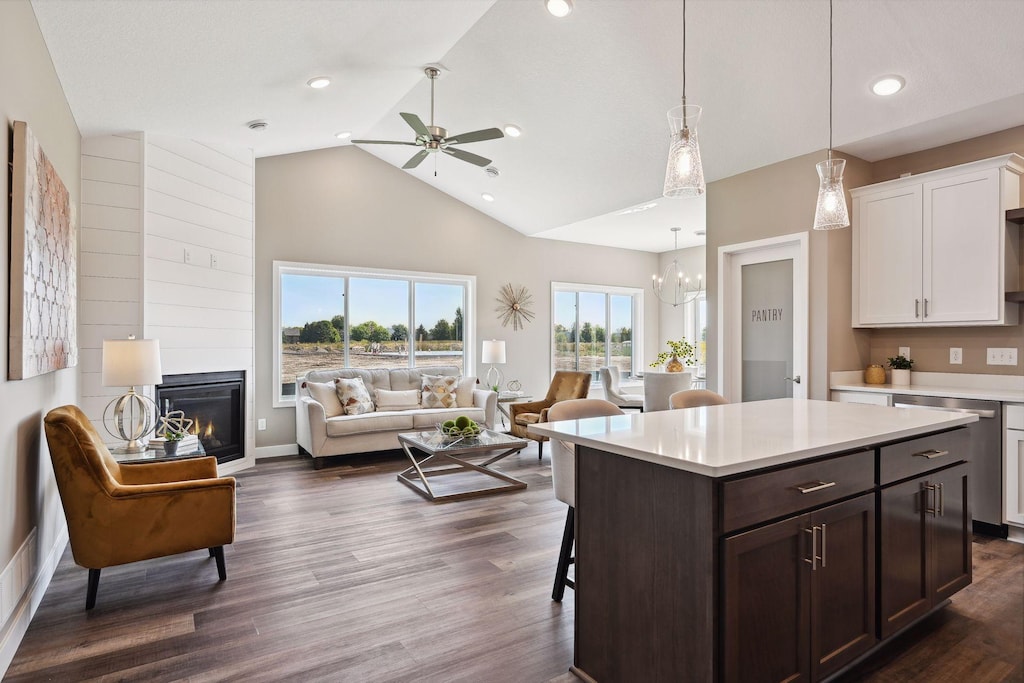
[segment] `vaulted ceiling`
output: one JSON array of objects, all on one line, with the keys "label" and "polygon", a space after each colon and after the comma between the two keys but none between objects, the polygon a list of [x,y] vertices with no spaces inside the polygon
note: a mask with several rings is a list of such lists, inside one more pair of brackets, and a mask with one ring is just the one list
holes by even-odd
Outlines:
[{"label": "vaulted ceiling", "polygon": [[[668,141],[665,112],[680,102],[682,73],[682,0],[578,0],[568,18],[554,19],[537,0],[32,0],[36,15],[82,135],[141,130],[252,148],[259,157],[347,144],[334,135],[349,130],[355,138],[413,140],[398,112],[414,112],[429,123],[429,86],[421,68],[433,62],[444,69],[437,83],[436,122],[454,133],[514,123],[523,136],[465,145],[466,150],[491,158],[500,175],[492,179],[479,168],[442,155],[409,173],[525,234],[660,252],[672,249],[671,226],[682,225],[680,247],[703,243],[704,201],[660,198]],[[1024,1],[1010,0],[834,0],[834,146],[841,151],[872,161],[1024,124]],[[708,182],[824,148],[828,145],[828,3],[824,0],[687,0],[687,101],[705,107],[699,134]],[[869,91],[873,79],[893,72],[906,78],[907,88],[883,99]],[[400,167],[415,149],[402,146],[365,146],[364,150]],[[329,88],[312,90],[306,80],[323,74],[333,79]],[[267,130],[254,133],[245,124],[259,118],[269,122]]]}]

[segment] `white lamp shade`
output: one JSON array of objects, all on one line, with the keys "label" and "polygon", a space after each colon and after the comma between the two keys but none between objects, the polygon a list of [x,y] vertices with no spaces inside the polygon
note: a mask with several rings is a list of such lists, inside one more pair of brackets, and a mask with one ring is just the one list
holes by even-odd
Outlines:
[{"label": "white lamp shade", "polygon": [[102,386],[140,386],[161,384],[162,380],[159,341],[154,339],[147,339],[133,340],[104,340],[102,358]]},{"label": "white lamp shade", "polygon": [[482,355],[481,362],[489,364],[504,364],[506,361],[506,352],[505,341],[493,340],[484,340],[482,348]]}]

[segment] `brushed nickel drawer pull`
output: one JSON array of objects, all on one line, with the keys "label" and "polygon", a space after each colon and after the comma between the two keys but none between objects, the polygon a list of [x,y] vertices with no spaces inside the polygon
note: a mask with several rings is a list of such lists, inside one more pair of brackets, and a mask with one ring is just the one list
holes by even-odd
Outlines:
[{"label": "brushed nickel drawer pull", "polygon": [[938,497],[937,512],[938,516],[944,516],[944,485],[941,483],[936,484],[938,491]]},{"label": "brushed nickel drawer pull", "polygon": [[[938,516],[937,499],[938,497],[937,492],[938,490],[937,485],[932,485],[925,483],[922,486],[923,501],[925,514],[930,514],[934,517]],[[928,492],[932,493],[931,501],[933,504],[932,508],[928,506]]]},{"label": "brushed nickel drawer pull", "polygon": [[950,451],[946,450],[930,449],[928,450],[912,454],[912,457],[923,457],[929,459],[933,459],[939,457],[948,455]]},{"label": "brushed nickel drawer pull", "polygon": [[804,561],[812,565],[812,571],[817,571],[817,560],[821,559],[818,554],[817,533],[819,527],[813,526],[813,527],[804,529],[804,531],[811,534],[811,559],[803,558]]},{"label": "brushed nickel drawer pull", "polygon": [[824,482],[819,480],[815,482],[809,482],[804,484],[796,485],[795,488],[800,491],[801,494],[806,494],[818,491],[832,487],[836,485],[836,481],[828,482]]},{"label": "brushed nickel drawer pull", "polygon": [[827,551],[827,539],[826,535],[827,527],[826,523],[822,523],[820,527],[821,535],[821,547],[820,566],[825,569],[827,565],[826,559]]}]

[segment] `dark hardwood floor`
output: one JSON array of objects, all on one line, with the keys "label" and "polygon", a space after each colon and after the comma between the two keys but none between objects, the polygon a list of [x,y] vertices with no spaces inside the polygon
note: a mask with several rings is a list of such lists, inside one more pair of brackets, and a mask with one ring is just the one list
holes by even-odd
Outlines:
[{"label": "dark hardwood floor", "polygon": [[[213,559],[197,552],[103,570],[96,609],[84,611],[86,574],[66,553],[7,674],[5,681],[145,680],[348,681],[570,681],[574,595],[570,589],[560,606],[549,599],[566,507],[552,498],[549,459],[539,464],[534,446],[502,462],[501,469],[529,483],[525,491],[437,505],[425,501],[394,479],[406,463],[395,454],[341,458],[315,472],[308,458],[277,458],[239,476],[237,541],[226,549],[228,580],[219,584]],[[914,630],[850,680],[895,681],[1024,681],[1024,546],[981,538],[974,543],[974,585],[954,597],[952,605]]]}]

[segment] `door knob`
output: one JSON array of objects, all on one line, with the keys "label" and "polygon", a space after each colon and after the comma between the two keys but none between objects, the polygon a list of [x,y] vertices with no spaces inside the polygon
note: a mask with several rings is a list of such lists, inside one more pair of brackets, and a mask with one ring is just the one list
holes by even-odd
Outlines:
[{"label": "door knob", "polygon": [[797,384],[801,384],[801,376],[798,375],[794,377],[785,377],[784,380],[792,381],[793,382]]}]

